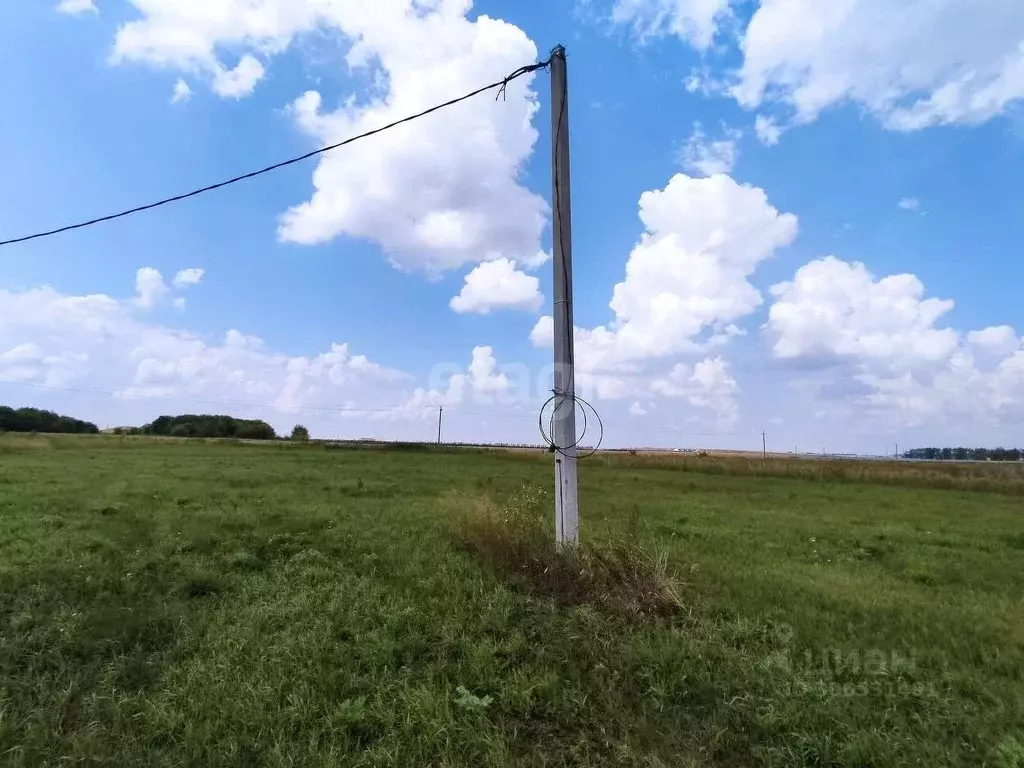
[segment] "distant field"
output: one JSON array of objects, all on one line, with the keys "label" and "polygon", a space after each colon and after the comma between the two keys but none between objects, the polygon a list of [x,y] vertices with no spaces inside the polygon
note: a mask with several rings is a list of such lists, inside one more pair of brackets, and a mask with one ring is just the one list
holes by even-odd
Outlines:
[{"label": "distant field", "polygon": [[570,607],[515,585],[459,546],[459,510],[487,501],[500,509],[531,497],[550,507],[551,457],[527,452],[244,443],[143,438],[0,435],[0,765],[249,766],[987,766],[1020,768],[1024,762],[1024,479],[1018,465],[950,465],[599,453],[580,467],[582,532],[587,541],[612,542],[632,530],[678,572],[683,611],[672,618],[630,618],[590,605]]}]

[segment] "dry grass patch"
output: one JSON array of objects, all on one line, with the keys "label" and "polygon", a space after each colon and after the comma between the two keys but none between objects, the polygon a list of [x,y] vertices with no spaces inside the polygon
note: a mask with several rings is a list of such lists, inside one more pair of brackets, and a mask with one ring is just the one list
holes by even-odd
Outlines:
[{"label": "dry grass patch", "polygon": [[550,508],[545,492],[525,485],[503,505],[496,505],[489,497],[462,493],[448,494],[444,503],[456,513],[455,537],[458,545],[473,554],[494,570],[533,592],[550,596],[564,606],[591,605],[614,614],[636,617],[668,617],[681,612],[680,583],[665,554],[651,551],[640,543],[632,525],[630,532],[607,543],[593,544],[587,542],[574,547],[557,547],[547,514]]},{"label": "dry grass patch", "polygon": [[50,437],[26,433],[8,433],[0,432],[0,455],[7,454],[16,454],[27,451],[47,450],[53,447]]},{"label": "dry grass patch", "polygon": [[825,482],[866,483],[937,489],[996,493],[1019,496],[1024,494],[1024,463],[1004,462],[930,462],[861,460],[846,459],[760,458],[742,456],[710,455],[706,452],[687,454],[634,454],[631,450],[628,454],[605,452],[595,455],[591,463],[607,467],[641,469],[663,469],[715,475],[766,477]]}]

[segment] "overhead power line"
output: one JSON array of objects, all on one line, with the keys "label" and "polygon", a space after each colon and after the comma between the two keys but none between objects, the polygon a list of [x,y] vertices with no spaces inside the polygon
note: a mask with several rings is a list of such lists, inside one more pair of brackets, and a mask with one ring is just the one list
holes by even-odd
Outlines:
[{"label": "overhead power line", "polygon": [[[184,394],[180,396],[165,396],[117,391],[93,387],[60,386],[36,382],[0,380],[0,387],[11,386],[104,397],[114,399],[186,405],[217,406],[227,408],[285,413],[296,412],[315,414],[383,414],[432,416],[438,407],[436,402],[419,405],[401,404],[387,405],[323,404],[286,406],[272,403],[259,403],[237,400],[200,397]],[[537,423],[531,405],[518,413],[465,408],[447,403],[443,406],[445,414],[470,417],[508,419]],[[692,432],[679,429],[656,429],[631,427],[630,432],[645,434],[670,435],[676,437],[700,437],[713,438],[736,437],[748,438],[756,435],[753,430],[745,432]],[[589,448],[584,453],[591,453]]]},{"label": "overhead power line", "polygon": [[468,93],[380,127],[298,156],[213,184],[184,193],[108,215],[42,232],[0,241],[0,247],[47,237],[117,219],[197,196],[292,165],[401,125],[418,119],[496,88],[500,88],[498,96],[503,96],[508,83],[522,76],[549,66],[550,59],[521,67],[502,79],[476,89]]},{"label": "overhead power line", "polygon": [[[286,405],[200,397],[185,395],[177,397],[135,393],[88,387],[59,386],[36,382],[0,380],[0,386],[14,386],[130,400],[148,401],[195,405],[210,405],[253,410],[270,410],[282,412],[298,411],[316,413],[352,413],[433,414],[438,405],[435,401],[419,405],[334,405],[328,404],[306,405]],[[461,415],[513,419],[533,420],[532,412],[514,413],[468,410],[447,405],[444,411]]]}]

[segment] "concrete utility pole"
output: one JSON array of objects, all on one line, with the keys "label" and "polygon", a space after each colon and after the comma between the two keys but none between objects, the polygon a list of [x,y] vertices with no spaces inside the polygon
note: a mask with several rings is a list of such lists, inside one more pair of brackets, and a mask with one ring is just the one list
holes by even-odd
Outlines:
[{"label": "concrete utility pole", "polygon": [[763,458],[767,459],[766,442],[766,433],[762,431]]},{"label": "concrete utility pole", "polygon": [[560,545],[579,543],[579,531],[577,483],[577,463],[574,384],[574,356],[572,292],[569,138],[569,116],[565,48],[560,45],[551,54],[551,114],[552,136],[554,314],[554,407],[552,419],[551,439],[555,447],[555,466],[556,542]]},{"label": "concrete utility pole", "polygon": [[442,420],[443,406],[439,406],[438,425],[438,429],[437,444],[440,445],[441,441]]}]

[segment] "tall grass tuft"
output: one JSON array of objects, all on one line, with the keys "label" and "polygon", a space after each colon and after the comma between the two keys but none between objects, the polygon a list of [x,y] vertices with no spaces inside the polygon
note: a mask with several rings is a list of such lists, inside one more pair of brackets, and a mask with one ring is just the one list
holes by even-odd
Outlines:
[{"label": "tall grass tuft", "polygon": [[642,545],[633,525],[627,535],[597,544],[586,542],[576,546],[557,547],[547,516],[548,504],[545,492],[525,485],[503,505],[499,506],[486,497],[467,495],[450,495],[448,500],[458,513],[455,535],[457,544],[477,557],[493,570],[532,592],[550,596],[564,606],[591,605],[607,612],[634,618],[668,617],[682,610],[677,574],[671,569],[666,554],[651,552]]},{"label": "tall grass tuft", "polygon": [[48,436],[41,436],[34,433],[0,433],[0,455],[9,454],[13,455],[26,451],[35,451],[53,448],[53,440]]}]

